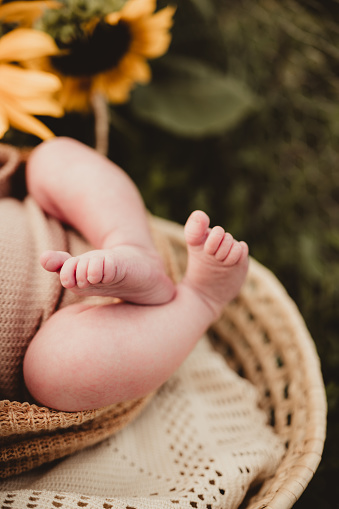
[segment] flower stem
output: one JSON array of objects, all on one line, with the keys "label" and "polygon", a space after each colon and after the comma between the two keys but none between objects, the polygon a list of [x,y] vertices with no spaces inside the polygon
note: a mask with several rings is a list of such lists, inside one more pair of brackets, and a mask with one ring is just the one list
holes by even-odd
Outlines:
[{"label": "flower stem", "polygon": [[99,93],[93,93],[91,98],[91,102],[94,115],[95,129],[95,147],[97,151],[101,154],[106,156],[108,155],[109,141],[109,111],[108,104],[103,95]]}]

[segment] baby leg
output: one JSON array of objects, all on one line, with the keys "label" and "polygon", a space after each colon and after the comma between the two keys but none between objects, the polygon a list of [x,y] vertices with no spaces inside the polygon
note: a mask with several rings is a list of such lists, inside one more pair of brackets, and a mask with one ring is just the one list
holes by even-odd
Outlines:
[{"label": "baby leg", "polygon": [[40,144],[33,152],[27,164],[27,181],[29,192],[46,212],[72,226],[84,236],[96,250],[76,258],[65,252],[49,251],[42,254],[41,263],[46,270],[60,272],[60,278],[63,286],[83,295],[109,295],[142,304],[156,304],[166,302],[173,297],[175,289],[170,279],[166,276],[162,262],[154,246],[149,228],[147,215],[143,201],[136,187],[127,174],[109,160],[88,147],[74,140],[63,138],[57,138]]},{"label": "baby leg", "polygon": [[33,339],[27,351],[24,363],[25,382],[33,397],[42,404],[65,411],[85,410],[140,397],[156,389],[169,378],[185,359],[210,324],[218,318],[224,305],[236,296],[245,278],[248,264],[248,249],[246,244],[235,241],[219,227],[209,230],[209,218],[202,211],[197,211],[190,216],[185,228],[189,258],[187,271],[183,280],[178,286],[175,297],[166,304],[154,306],[142,306],[125,303],[91,307],[79,304],[62,309],[50,318]]}]

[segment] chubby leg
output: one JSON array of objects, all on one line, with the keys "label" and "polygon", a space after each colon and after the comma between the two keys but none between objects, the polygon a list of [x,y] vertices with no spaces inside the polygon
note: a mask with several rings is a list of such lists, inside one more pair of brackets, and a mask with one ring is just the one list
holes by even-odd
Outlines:
[{"label": "chubby leg", "polygon": [[79,304],[65,308],[51,317],[37,334],[29,346],[24,363],[24,375],[26,384],[33,397],[42,404],[61,410],[70,411],[89,409],[143,396],[163,384],[185,359],[209,325],[218,318],[224,306],[237,295],[246,275],[248,264],[248,249],[245,243],[236,241],[220,227],[209,229],[209,219],[202,211],[195,211],[188,220],[185,229],[189,257],[187,271],[173,299],[166,304],[142,306],[125,303],[94,307]]},{"label": "chubby leg", "polygon": [[95,250],[79,257],[73,258],[68,252],[48,251],[42,254],[41,263],[46,270],[60,272],[60,278],[63,286],[83,295],[110,295],[141,304],[156,304],[166,302],[173,297],[175,290],[172,282],[166,275],[160,258],[153,244],[148,224],[147,214],[141,197],[136,187],[127,174],[113,163],[90,148],[74,140],[66,138],[55,138],[39,145],[32,153],[27,164],[27,183],[29,192],[46,212],[75,228],[94,246]]}]

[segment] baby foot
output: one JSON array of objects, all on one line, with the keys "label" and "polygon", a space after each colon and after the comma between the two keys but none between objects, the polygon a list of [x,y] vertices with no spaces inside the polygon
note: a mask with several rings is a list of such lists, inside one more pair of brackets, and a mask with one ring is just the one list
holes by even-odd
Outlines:
[{"label": "baby foot", "polygon": [[183,282],[193,288],[213,311],[215,318],[219,316],[224,306],[237,296],[245,279],[248,267],[248,247],[246,243],[234,240],[231,234],[225,232],[222,227],[217,226],[212,229],[209,228],[209,217],[203,212],[198,210],[192,213],[185,224],[185,235],[188,252],[188,267]]},{"label": "baby foot", "polygon": [[73,257],[68,253],[60,251],[46,251],[41,255],[40,262],[47,271],[59,273],[62,286],[77,294],[88,296],[104,296],[117,297],[123,300],[139,304],[164,304],[173,298],[176,289],[169,277],[165,274],[161,259],[156,253],[150,252],[143,248],[135,246],[118,246],[112,249],[96,250],[87,252],[79,256]]}]

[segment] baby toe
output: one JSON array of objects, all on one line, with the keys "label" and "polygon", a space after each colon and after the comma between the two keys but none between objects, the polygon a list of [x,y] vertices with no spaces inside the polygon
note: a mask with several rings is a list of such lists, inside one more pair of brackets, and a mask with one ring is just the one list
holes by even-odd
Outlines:
[{"label": "baby toe", "polygon": [[40,263],[47,271],[51,272],[55,272],[60,270],[66,260],[72,256],[69,253],[61,251],[54,251],[50,250],[42,253],[40,257]]},{"label": "baby toe", "polygon": [[208,232],[209,222],[209,218],[205,212],[199,210],[195,210],[189,217],[186,223],[185,228],[185,236],[187,244],[191,246],[198,246],[204,243],[206,239]]},{"label": "baby toe", "polygon": [[92,257],[91,257],[88,263],[87,274],[87,279],[89,283],[94,284],[92,285],[97,284],[101,282],[103,278],[103,271],[104,261],[102,256],[94,256]]},{"label": "baby toe", "polygon": [[86,256],[82,256],[81,258],[80,256],[76,269],[76,282],[79,289],[83,289],[88,287],[90,284],[88,280],[87,279],[87,272],[88,268],[89,260]]},{"label": "baby toe", "polygon": [[225,232],[223,228],[219,226],[215,226],[211,231],[205,243],[204,249],[207,254],[211,255],[215,255],[218,249],[224,238],[225,234]]},{"label": "baby toe", "polygon": [[242,255],[243,251],[243,249],[240,243],[236,241],[234,241],[228,254],[224,261],[225,264],[229,266],[235,265],[240,259]]},{"label": "baby toe", "polygon": [[76,270],[78,262],[78,257],[72,257],[67,260],[66,260],[61,269],[60,274],[60,280],[62,285],[66,288],[72,288],[77,285],[76,276]]},{"label": "baby toe", "polygon": [[115,263],[112,257],[106,257],[105,260],[104,264],[104,268],[102,280],[102,283],[107,284],[111,283],[115,280],[117,273],[117,268]]},{"label": "baby toe", "polygon": [[249,253],[249,248],[246,242],[242,241],[240,241],[240,244],[242,248],[242,257],[244,258],[248,257]]},{"label": "baby toe", "polygon": [[225,260],[229,253],[231,249],[234,242],[233,236],[230,233],[226,232],[215,254],[216,261],[217,260],[222,262]]}]

